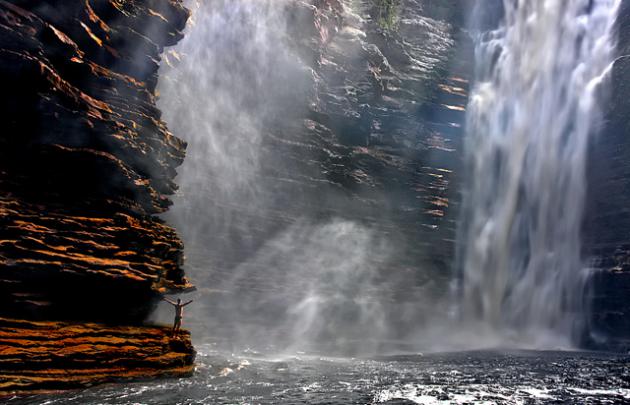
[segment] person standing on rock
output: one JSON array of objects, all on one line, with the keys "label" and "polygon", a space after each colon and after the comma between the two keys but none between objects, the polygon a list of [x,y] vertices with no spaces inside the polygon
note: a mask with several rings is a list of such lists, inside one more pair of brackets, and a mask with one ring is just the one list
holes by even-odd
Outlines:
[{"label": "person standing on rock", "polygon": [[175,316],[174,323],[172,331],[172,336],[174,337],[178,335],[180,330],[183,316],[183,308],[193,302],[193,299],[185,303],[182,303],[181,299],[177,298],[177,303],[165,297],[162,299],[175,307]]}]

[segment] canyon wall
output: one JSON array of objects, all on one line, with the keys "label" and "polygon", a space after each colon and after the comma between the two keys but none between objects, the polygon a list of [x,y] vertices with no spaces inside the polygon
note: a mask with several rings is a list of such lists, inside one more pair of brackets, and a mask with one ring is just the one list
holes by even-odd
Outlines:
[{"label": "canyon wall", "polygon": [[[163,293],[183,292],[193,288],[182,272],[183,245],[175,231],[156,216],[172,205],[167,196],[175,192],[175,170],[184,160],[186,144],[168,131],[156,106],[157,73],[163,48],[180,41],[189,13],[178,0],[118,1],[113,0],[57,1],[0,1],[0,85],[4,92],[0,102],[0,337],[0,391],[62,388],[122,378],[145,376],[191,374],[194,352],[187,333],[171,348],[167,328],[141,326]],[[80,368],[80,377],[49,374],[48,366],[60,369]],[[142,343],[127,346],[131,334]],[[82,361],[87,356],[93,363]],[[144,372],[136,369],[141,363]]]},{"label": "canyon wall", "polygon": [[[332,341],[333,349],[341,339],[352,346],[361,338],[419,341],[422,333],[448,316],[454,272],[456,225],[462,170],[462,140],[469,81],[474,67],[473,48],[468,29],[471,2],[400,1],[392,13],[385,5],[391,2],[315,0],[279,2],[273,17],[265,7],[249,9],[246,2],[200,3],[198,25],[220,27],[205,33],[192,27],[190,41],[175,49],[163,71],[160,90],[168,124],[195,146],[181,170],[181,194],[176,197],[177,205],[166,217],[181,231],[186,242],[189,270],[202,286],[193,325],[199,336],[224,337],[230,341]],[[623,193],[629,176],[624,175],[628,108],[624,90],[628,57],[615,63],[611,102],[604,105],[606,127],[592,142],[584,256],[597,270],[587,298],[592,304],[589,319],[591,334],[582,342],[590,347],[622,349],[628,333],[627,287],[627,232]],[[496,0],[477,21],[482,30],[499,23],[502,3]],[[622,1],[619,54],[627,54],[628,1]],[[275,24],[280,34],[268,31]],[[205,55],[196,47],[203,42]],[[214,74],[203,70],[211,64]]]},{"label": "canyon wall", "polygon": [[458,1],[441,2],[406,0],[389,10],[386,2],[329,0],[252,2],[228,0],[211,3],[198,2],[185,38],[167,54],[168,62],[160,73],[160,104],[169,127],[192,145],[177,180],[181,188],[165,218],[179,230],[185,240],[188,272],[200,287],[195,307],[191,308],[191,325],[197,337],[234,344],[286,347],[294,343],[323,350],[376,351],[379,341],[413,340],[432,317],[441,322],[446,315],[455,244],[461,140],[472,62],[472,44],[464,29],[464,13]]},{"label": "canyon wall", "polygon": [[[430,316],[444,317],[448,308],[433,308],[447,293],[453,277],[463,129],[473,57],[461,1],[402,0],[394,15],[378,1],[283,1],[282,17],[288,30],[280,47],[298,61],[297,79],[274,71],[278,53],[272,48],[259,65],[217,59],[204,69],[239,67],[231,86],[252,91],[238,103],[239,116],[264,112],[253,138],[242,139],[229,114],[215,125],[231,151],[255,143],[256,153],[234,162],[239,168],[224,178],[221,170],[206,178],[186,177],[186,171],[204,169],[196,163],[221,157],[208,153],[207,144],[195,145],[188,170],[184,164],[177,210],[169,212],[177,168],[184,160],[186,142],[169,132],[157,107],[158,70],[163,49],[180,42],[189,14],[178,0],[0,1],[0,82],[5,92],[0,108],[0,392],[65,388],[128,378],[190,375],[194,354],[188,332],[175,340],[168,338],[168,328],[142,326],[162,294],[188,291],[194,288],[183,273],[183,243],[164,218],[185,234],[189,269],[201,286],[194,329],[211,338],[283,338],[324,341],[339,333],[353,347],[358,339],[410,339]],[[612,102],[605,105],[605,130],[593,142],[589,174],[589,197],[585,227],[585,253],[597,270],[591,286],[591,334],[585,343],[598,348],[626,349],[630,332],[630,213],[625,196],[630,195],[628,89],[630,58],[619,58],[613,69]],[[183,138],[195,140],[197,104],[220,101],[220,88],[205,89],[202,81],[177,81],[185,55],[169,50],[161,84],[170,127]],[[630,52],[630,4],[622,1],[619,55]],[[321,300],[334,287],[345,297],[306,307],[304,290]],[[257,72],[268,70],[273,81],[261,84]],[[244,39],[230,51],[245,58]],[[185,100],[197,88],[206,98]],[[241,166],[254,160],[252,173],[244,173]],[[247,191],[240,194],[226,188],[236,185]],[[308,325],[297,322],[314,313]],[[364,310],[377,315],[361,320]],[[241,184],[238,175],[252,175]]]}]

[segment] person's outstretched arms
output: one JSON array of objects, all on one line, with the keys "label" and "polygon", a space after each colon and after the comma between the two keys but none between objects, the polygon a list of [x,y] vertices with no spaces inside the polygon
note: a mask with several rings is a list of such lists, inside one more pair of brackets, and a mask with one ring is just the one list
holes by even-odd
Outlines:
[{"label": "person's outstretched arms", "polygon": [[173,301],[165,297],[162,297],[163,300],[172,305],[176,306],[177,304]]},{"label": "person's outstretched arms", "polygon": [[182,305],[182,306],[186,306],[193,302],[193,300],[191,300],[187,302]]}]

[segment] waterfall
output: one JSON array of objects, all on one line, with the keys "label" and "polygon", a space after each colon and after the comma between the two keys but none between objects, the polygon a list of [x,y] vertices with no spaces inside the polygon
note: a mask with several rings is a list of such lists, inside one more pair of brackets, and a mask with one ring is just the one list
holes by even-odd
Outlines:
[{"label": "waterfall", "polygon": [[461,270],[461,314],[465,320],[486,332],[540,347],[574,343],[582,330],[585,316],[584,291],[588,273],[581,252],[580,232],[586,188],[585,174],[589,139],[597,129],[599,84],[604,80],[612,64],[614,49],[614,23],[620,0],[503,0],[504,18],[498,29],[476,35],[476,81],[470,97],[467,120],[466,158],[468,182],[463,195],[462,221],[460,225],[458,266]]}]

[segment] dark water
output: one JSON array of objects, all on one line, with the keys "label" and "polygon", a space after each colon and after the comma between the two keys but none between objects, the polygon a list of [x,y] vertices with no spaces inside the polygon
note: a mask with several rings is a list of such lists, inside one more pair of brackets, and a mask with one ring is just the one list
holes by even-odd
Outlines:
[{"label": "dark water", "polygon": [[299,355],[282,358],[272,358],[252,352],[242,354],[222,355],[205,346],[199,349],[197,370],[193,378],[118,385],[109,385],[60,395],[9,399],[8,404],[289,404],[534,404],[552,403],[573,404],[630,404],[630,356],[596,353],[572,352],[467,352],[443,354],[390,356],[359,359],[341,359]]}]

